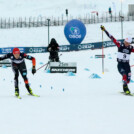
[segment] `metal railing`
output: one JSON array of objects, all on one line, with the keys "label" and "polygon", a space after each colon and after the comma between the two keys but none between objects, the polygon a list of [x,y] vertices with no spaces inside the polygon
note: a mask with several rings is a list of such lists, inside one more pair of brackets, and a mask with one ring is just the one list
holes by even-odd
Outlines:
[{"label": "metal railing", "polygon": [[52,18],[54,17],[47,19],[49,18],[41,17],[31,17],[27,18],[25,17],[26,18],[19,17],[21,18],[10,18],[6,19],[0,18],[0,29],[4,29],[19,28],[27,28],[36,27],[53,26],[61,26],[66,24],[69,20],[76,19],[80,20],[85,24],[93,24],[100,23],[113,22],[130,21],[134,21],[134,14],[130,16],[128,15],[120,16],[120,12],[118,15],[114,14],[116,15],[108,14],[102,14],[102,16],[98,16],[95,14],[93,14],[89,16],[81,17],[77,17],[75,18],[71,17],[67,19],[63,19],[63,17],[59,18],[60,17],[56,18]]}]

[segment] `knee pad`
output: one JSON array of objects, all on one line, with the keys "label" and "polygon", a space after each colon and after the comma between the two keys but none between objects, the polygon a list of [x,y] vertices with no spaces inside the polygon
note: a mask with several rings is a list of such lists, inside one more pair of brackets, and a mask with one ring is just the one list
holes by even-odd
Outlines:
[{"label": "knee pad", "polygon": [[26,80],[27,80],[27,74],[28,73],[24,72],[22,74],[23,79]]},{"label": "knee pad", "polygon": [[29,83],[27,79],[23,81],[26,83],[24,84],[28,85],[28,83]]},{"label": "knee pad", "polygon": [[25,76],[27,75],[27,72],[23,72],[22,75]]}]

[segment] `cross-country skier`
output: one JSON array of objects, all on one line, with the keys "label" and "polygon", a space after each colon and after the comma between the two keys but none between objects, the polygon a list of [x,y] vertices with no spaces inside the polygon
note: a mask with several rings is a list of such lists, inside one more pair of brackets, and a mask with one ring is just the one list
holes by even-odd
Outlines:
[{"label": "cross-country skier", "polygon": [[59,46],[55,39],[53,38],[52,37],[50,44],[49,44],[47,49],[50,53],[49,59],[51,59],[49,60],[53,62],[56,61],[54,62],[59,62],[59,55],[58,57]]},{"label": "cross-country skier", "polygon": [[104,26],[101,26],[101,30],[105,32],[107,36],[111,39],[118,48],[117,60],[118,64],[117,66],[118,68],[119,73],[122,75],[123,85],[123,92],[124,90],[125,94],[129,94],[127,95],[131,94],[129,89],[128,86],[129,81],[130,83],[131,75],[131,71],[129,62],[130,58],[131,51],[132,52],[134,52],[134,49],[132,45],[130,45],[132,42],[132,38],[130,37],[126,38],[123,43],[122,43],[118,41],[111,35],[109,33],[105,28]]},{"label": "cross-country skier", "polygon": [[27,71],[24,59],[27,59],[32,60],[32,66],[33,64],[32,71],[33,74],[36,73],[36,67],[35,69],[36,63],[36,62],[35,58],[24,53],[21,53],[19,49],[18,48],[14,48],[12,52],[13,53],[9,53],[1,57],[0,56],[0,61],[5,59],[9,59],[7,58],[11,59],[12,71],[13,69],[14,74],[15,90],[15,97],[16,95],[19,99],[20,98],[19,95],[19,88],[18,83],[19,71],[22,76],[24,80],[25,84],[26,87],[30,95],[36,96],[37,95],[33,94],[32,89],[30,88],[27,76]]}]

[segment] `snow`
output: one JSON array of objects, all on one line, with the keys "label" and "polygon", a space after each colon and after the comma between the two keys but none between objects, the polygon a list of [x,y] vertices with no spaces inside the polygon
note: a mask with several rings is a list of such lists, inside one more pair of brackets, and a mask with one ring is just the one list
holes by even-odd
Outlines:
[{"label": "snow", "polygon": [[122,5],[123,13],[125,13],[125,15],[128,11],[128,4],[134,4],[134,2],[133,0],[98,0],[94,1],[88,0],[69,0],[65,1],[61,0],[51,0],[47,1],[43,0],[10,0],[10,2],[7,0],[0,0],[0,16],[8,18],[9,17],[22,17],[28,16],[26,17],[33,16],[52,17],[59,17],[64,16],[62,17],[66,18],[65,11],[67,8],[69,11],[69,16],[73,16],[88,15],[93,11],[97,11],[100,13],[104,13],[108,12],[109,7],[111,7],[114,14],[115,12],[118,13],[121,9],[121,1],[122,1]]},{"label": "snow", "polygon": [[[34,76],[31,73],[31,62],[27,60],[26,61],[28,72],[28,77],[32,88],[34,93],[39,94],[41,97],[38,98],[26,95],[27,92],[24,85],[23,81],[21,77],[19,77],[20,83],[20,94],[23,100],[19,100],[14,97],[13,74],[11,68],[1,68],[0,71],[1,76],[0,79],[1,91],[0,100],[1,109],[0,114],[1,134],[8,134],[9,132],[12,134],[34,134],[38,133],[41,134],[45,133],[52,134],[60,134],[64,133],[66,134],[70,133],[71,134],[75,133],[82,134],[80,133],[89,134],[89,133],[96,134],[100,133],[107,134],[116,134],[120,133],[124,134],[128,133],[131,134],[134,132],[133,125],[134,116],[133,115],[133,106],[134,104],[133,97],[123,95],[118,92],[122,91],[121,77],[117,70],[116,54],[117,48],[115,47],[113,48],[108,48],[104,50],[106,55],[105,62],[105,68],[106,72],[102,75],[101,64],[101,59],[95,59],[95,54],[101,54],[101,50],[91,50],[78,52],[74,52],[64,53],[60,60],[66,62],[77,62],[78,68],[78,73],[74,76],[66,76],[66,74],[54,74],[46,73],[44,69],[40,69]],[[41,66],[40,62],[45,63],[47,62],[48,54],[34,54],[37,60],[37,69]],[[102,79],[94,79],[88,78],[94,73],[98,74]],[[134,92],[133,83],[130,83],[129,87],[133,93]],[[85,68],[90,69],[86,72]],[[110,56],[113,59],[109,59]],[[133,75],[131,79],[134,79]],[[134,59],[131,59],[132,62]]]},{"label": "snow", "polygon": [[[106,56],[104,60],[105,71],[102,75],[102,59],[96,59],[94,55],[101,54],[101,50],[90,50],[75,52],[68,52],[62,53],[60,60],[63,62],[77,62],[78,71],[75,76],[68,76],[65,74],[52,74],[44,72],[44,68],[39,70],[35,75],[32,75],[31,70],[32,65],[31,61],[25,60],[26,62],[28,73],[28,78],[34,93],[40,95],[40,98],[28,96],[22,77],[19,75],[19,83],[21,100],[14,97],[14,75],[11,68],[0,68],[0,104],[1,108],[0,113],[0,133],[5,134],[76,134],[133,134],[134,132],[133,124],[134,120],[134,110],[133,106],[134,104],[133,97],[129,96],[125,96],[119,93],[122,89],[121,75],[118,73],[116,60],[117,52],[117,48],[115,47],[103,49]],[[43,27],[44,28],[16,29],[0,29],[0,47],[23,46],[47,46],[47,28]],[[25,2],[21,0],[17,1],[13,0],[11,2],[0,0],[0,8],[4,16],[13,15],[25,15],[26,11],[28,16],[32,11],[36,12],[39,6],[39,11],[48,6],[49,12],[52,7],[52,2],[58,7],[58,2],[62,5],[70,4],[70,0],[65,2],[61,1],[49,1],[47,5],[43,4],[47,1],[40,0],[38,4],[36,0],[33,0],[32,5],[30,0],[25,0]],[[102,37],[100,27],[101,24],[93,24],[91,25],[86,25],[87,30],[87,34],[83,42],[83,43],[96,42],[101,41]],[[54,37],[60,45],[69,44],[65,38],[63,31],[64,31],[64,26],[58,27],[50,27],[50,38]],[[121,24],[117,22],[118,23],[107,23],[103,24],[110,33],[116,37],[114,38],[121,39]],[[36,58],[37,64],[36,69],[48,62],[48,53],[43,54],[30,54]],[[133,28],[134,22],[124,22],[124,38],[128,36],[134,37],[134,30]],[[106,7],[110,5],[108,3],[115,2],[119,8],[120,2],[115,0],[109,1],[103,0],[103,4],[106,2]],[[100,75],[101,79],[93,79],[89,76],[93,74]],[[134,92],[134,88],[133,83],[129,83],[129,87],[132,93]],[[130,65],[133,65],[134,57],[132,53]],[[82,0],[76,1],[72,1],[80,6]],[[102,5],[102,1],[98,1],[97,8]],[[132,80],[134,80],[133,71],[134,73],[134,69],[132,66]],[[109,40],[105,34],[104,36],[104,40]],[[94,2],[92,1],[90,6],[94,7]],[[86,0],[82,3],[87,3],[90,1]],[[134,1],[127,0],[126,3]],[[25,6],[25,12],[21,14],[24,9]],[[123,4],[123,6],[127,6],[127,4]],[[7,5],[3,7],[4,4]],[[16,7],[16,10],[13,8]],[[53,13],[55,10],[52,10]],[[3,11],[7,10],[7,12]],[[18,12],[14,11],[18,10]]]},{"label": "snow", "polygon": [[[39,28],[34,28],[26,29],[28,28],[18,29],[8,29],[10,30],[5,29],[1,29],[0,32],[0,47],[4,47],[23,46],[43,46],[47,46],[48,44],[48,28],[46,27],[43,27]],[[86,35],[82,43],[98,42],[102,41],[102,33],[100,29],[100,25],[104,25],[109,32],[117,39],[121,39],[121,23],[119,22],[114,22],[112,23],[106,23],[100,24],[102,23],[96,24],[90,24],[86,25],[87,34]],[[69,44],[64,34],[64,26],[52,27],[54,26],[50,27],[50,39],[53,38],[55,38],[60,45],[69,45]],[[123,25],[123,37],[125,38],[129,36],[134,37],[134,30],[133,28],[134,22],[132,21],[128,22],[124,22]],[[106,36],[104,36],[104,41],[109,41],[110,39]]]},{"label": "snow", "polygon": [[[27,61],[28,72],[28,76],[32,87],[34,92],[42,96],[39,98],[31,97],[26,95],[26,90],[24,86],[23,81],[20,76],[21,85],[20,83],[20,93],[23,99],[19,100],[14,97],[14,93],[13,80],[13,73],[11,73],[11,68],[5,69],[1,69],[0,72],[1,76],[0,80],[1,86],[5,89],[1,89],[1,97],[2,101],[0,101],[1,109],[0,116],[1,132],[4,134],[8,134],[9,132],[13,134],[26,134],[33,133],[31,134],[41,133],[39,134],[47,133],[51,134],[56,133],[62,134],[75,133],[81,134],[82,133],[88,134],[89,133],[97,134],[98,133],[108,133],[113,134],[130,132],[130,134],[133,132],[132,126],[133,118],[133,110],[132,106],[133,104],[132,97],[127,97],[119,94],[120,88],[121,90],[120,76],[117,72],[116,67],[116,56],[114,53],[116,50],[116,48],[109,48],[105,50],[109,54],[112,49],[113,53],[110,53],[113,59],[111,60],[107,58],[105,62],[109,72],[107,72],[103,75],[101,72],[101,60],[93,58],[91,60],[90,57],[101,52],[99,51],[101,50],[66,53],[60,59],[67,62],[72,61],[70,62],[77,61],[78,65],[78,73],[73,77],[69,77],[64,74],[48,74],[44,72],[44,69],[40,70],[34,76],[30,73],[30,69],[31,63]],[[39,62],[41,61],[45,63],[48,55],[40,54],[33,55],[37,58],[37,69],[40,65]],[[89,77],[92,73],[96,73],[100,75],[103,79],[89,79]],[[89,73],[83,69],[86,67],[90,69]],[[115,82],[113,85],[111,81]],[[10,73],[10,77],[6,77],[9,75]],[[111,69],[111,64],[113,66]],[[40,84],[42,86],[40,89]],[[63,92],[63,88],[65,89]]]}]

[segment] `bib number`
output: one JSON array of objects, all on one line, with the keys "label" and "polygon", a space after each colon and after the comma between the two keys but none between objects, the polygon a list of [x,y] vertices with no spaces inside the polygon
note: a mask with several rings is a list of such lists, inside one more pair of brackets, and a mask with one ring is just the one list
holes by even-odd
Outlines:
[{"label": "bib number", "polygon": [[123,59],[127,59],[125,58],[127,57],[125,53],[123,56]]}]

